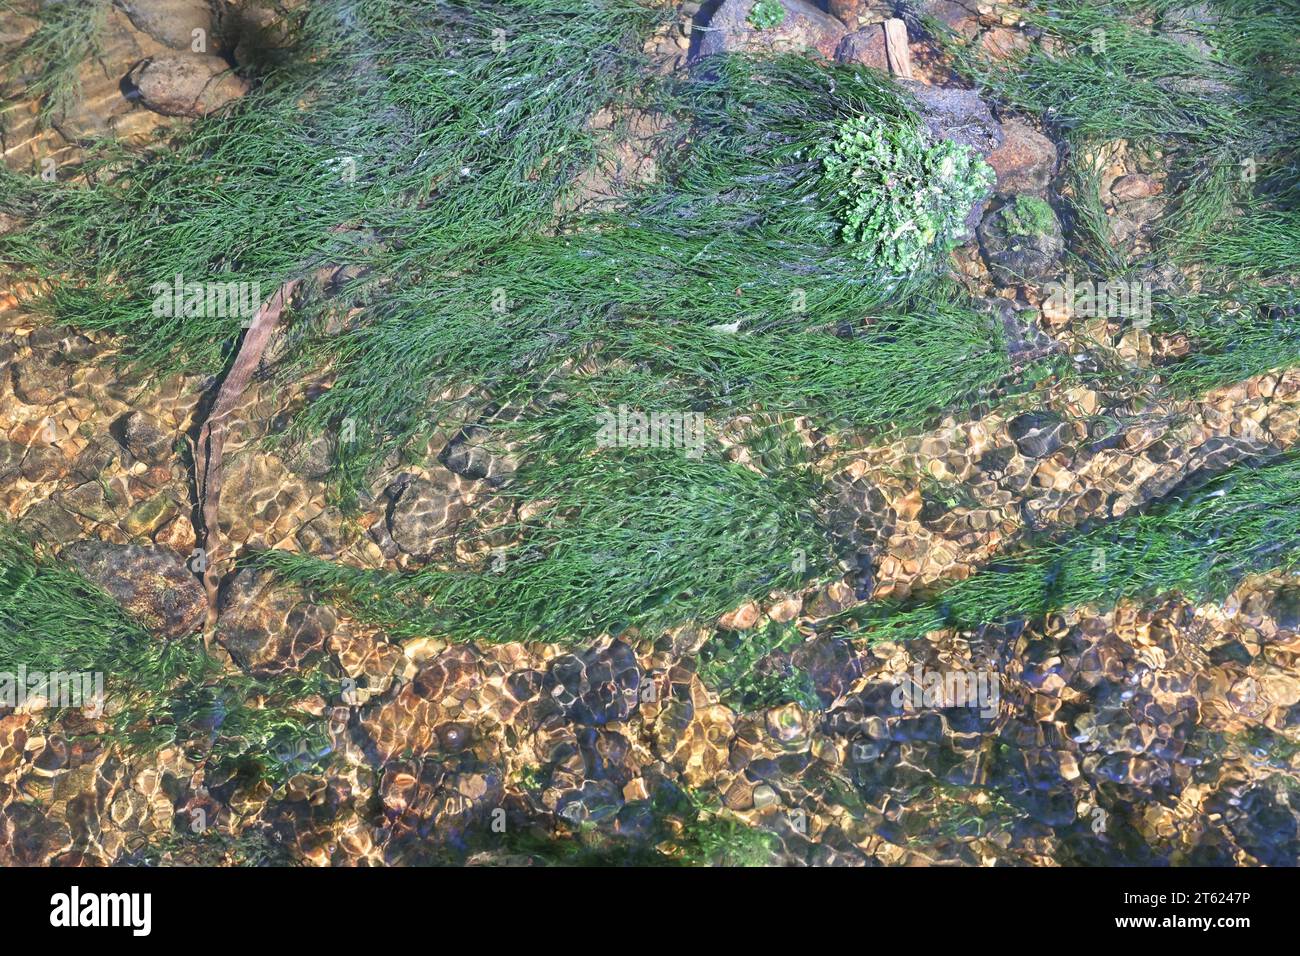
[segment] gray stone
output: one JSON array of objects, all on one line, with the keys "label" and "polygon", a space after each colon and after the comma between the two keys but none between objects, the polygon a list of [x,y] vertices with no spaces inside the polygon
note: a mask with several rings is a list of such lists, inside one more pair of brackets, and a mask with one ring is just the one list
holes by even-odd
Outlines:
[{"label": "gray stone", "polygon": [[440,455],[438,460],[453,473],[470,480],[486,480],[492,484],[500,484],[512,474],[515,468],[514,462],[508,458],[493,440],[493,434],[489,428],[472,425],[465,428],[451,440]]},{"label": "gray stone", "polygon": [[899,81],[916,99],[922,121],[933,137],[952,141],[973,148],[983,159],[1003,145],[1005,138],[1002,128],[983,99],[973,90],[932,86],[915,81]]},{"label": "gray stone", "polygon": [[1050,230],[1027,235],[1012,232],[1008,227],[1005,205],[991,211],[985,216],[978,229],[980,244],[993,277],[1004,284],[1015,284],[1044,278],[1055,270],[1065,247],[1064,238],[1060,224],[1053,213]]},{"label": "gray stone", "polygon": [[[1004,143],[1003,131],[988,106],[975,91],[931,86],[916,81],[898,80],[899,84],[907,89],[914,97],[923,124],[933,138],[948,140],[972,149],[985,159]],[[964,233],[968,236],[975,232],[987,208],[987,200],[976,204],[966,216]]]},{"label": "gray stone", "polygon": [[1024,413],[1012,419],[1008,424],[1010,435],[1020,453],[1027,458],[1034,459],[1046,457],[1061,448],[1064,442],[1065,424],[1059,415],[1047,411]]}]

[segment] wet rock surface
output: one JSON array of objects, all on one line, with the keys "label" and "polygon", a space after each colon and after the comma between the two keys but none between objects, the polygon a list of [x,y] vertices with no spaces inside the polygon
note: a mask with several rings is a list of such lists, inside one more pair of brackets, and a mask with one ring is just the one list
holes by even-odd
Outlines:
[{"label": "wet rock surface", "polygon": [[269,575],[242,569],[225,587],[221,596],[221,612],[215,638],[231,655],[238,665],[247,672],[260,675],[303,670],[320,661],[336,627],[335,615],[328,607],[312,604],[291,589],[277,586]]},{"label": "wet rock surface", "polygon": [[[510,859],[493,821],[505,820],[506,834],[541,825],[563,834],[584,826],[632,845],[650,831],[650,804],[675,788],[714,795],[728,812],[777,839],[776,861],[815,863],[1276,863],[1295,853],[1292,812],[1276,798],[1300,696],[1295,671],[1300,586],[1281,577],[1249,582],[1221,605],[1168,604],[1082,612],[973,633],[940,632],[908,646],[874,645],[806,633],[786,655],[812,681],[813,701],[734,711],[694,671],[698,640],[660,640],[651,634],[574,649],[543,645],[452,646],[357,628],[308,596],[242,571],[226,585],[216,644],[249,673],[288,674],[323,665],[336,678],[328,707],[335,751],[325,772],[300,776],[281,790],[254,794],[210,778],[178,751],[126,762],[107,751],[59,750],[60,730],[31,715],[0,715],[0,794],[50,793],[34,802],[1,796],[0,857],[7,862],[120,861],[167,836],[175,816],[200,808],[245,852],[279,862],[406,864],[455,857],[465,847]],[[1115,505],[1117,489],[1132,508],[1201,469],[1224,468],[1259,449],[1232,436],[1234,417],[1213,418],[1222,439],[1196,437],[1176,423],[1164,448],[1143,423],[1121,447],[1091,451],[1069,411],[1089,399],[1069,392],[1054,413],[1035,411],[944,427],[864,455],[871,467],[847,472],[834,522],[848,555],[866,554],[870,576],[801,601],[782,598],[755,611],[808,626],[829,611],[922,580],[951,575],[1006,546],[1027,509],[1045,523],[1078,521]],[[1294,442],[1300,386],[1292,377],[1209,396],[1196,409],[1227,403],[1235,415],[1270,422],[1278,442]],[[115,405],[97,419],[105,444],[88,442],[80,454],[106,473],[145,466],[115,436],[123,412]],[[910,460],[919,471],[975,482],[977,500],[950,502],[942,487],[910,488],[889,477]],[[926,691],[928,674],[974,675],[975,707],[959,696],[966,682]],[[320,516],[310,483],[292,497],[303,503],[281,517],[306,524]],[[132,553],[85,541],[87,568],[98,555],[113,569]],[[57,796],[88,789],[105,796],[56,812]],[[175,414],[143,401],[139,409],[170,433]],[[1048,471],[1073,475],[1069,484],[1029,480]],[[64,511],[75,534],[91,519]],[[234,460],[260,454],[245,443]]]},{"label": "wet rock surface", "polygon": [[[928,85],[917,81],[900,80],[899,84],[914,96],[922,123],[933,138],[947,140],[969,148],[985,160],[1004,144],[1004,136],[1001,125],[994,117],[988,104],[973,90]],[[983,219],[988,202],[979,202],[971,210],[965,220],[966,234],[973,234]]]},{"label": "wet rock surface", "polygon": [[174,50],[206,52],[210,43],[215,43],[212,9],[204,0],[123,0],[119,5],[135,27]]},{"label": "wet rock surface", "polygon": [[398,492],[388,519],[388,530],[398,548],[410,555],[427,558],[450,545],[457,530],[470,514],[469,504],[462,490],[464,482],[448,471],[428,479],[418,478],[408,481]]},{"label": "wet rock surface", "polygon": [[839,62],[856,64],[888,73],[889,68],[884,30],[879,26],[871,27],[849,33],[840,41],[836,51],[836,58]]},{"label": "wet rock surface", "polygon": [[1058,152],[1052,141],[1025,123],[1017,120],[1002,123],[1004,141],[986,157],[997,175],[996,188],[997,194],[1005,198],[1019,194],[1031,194],[1045,199],[1049,184],[1056,171]]},{"label": "wet rock surface", "polygon": [[[4,162],[11,168],[33,173],[41,172],[43,161],[52,161],[54,174],[62,182],[79,161],[84,140],[102,135],[136,143],[145,141],[167,119],[148,110],[138,109],[123,95],[122,81],[128,71],[146,57],[169,54],[172,49],[136,26],[119,6],[106,4],[105,21],[96,56],[77,67],[76,80],[80,93],[73,107],[43,123],[35,98],[17,97],[0,116],[0,136],[4,149]],[[15,43],[37,27],[37,20],[19,15],[9,15],[0,30],[13,26],[15,34],[10,40]]]},{"label": "wet rock surface", "polygon": [[132,616],[163,638],[178,638],[192,633],[202,622],[206,608],[206,600],[200,584],[179,555],[160,549],[93,541],[79,541],[62,549],[61,556],[85,577],[108,593]]},{"label": "wet rock surface", "polygon": [[1020,226],[1007,210],[1015,206],[1005,205],[988,211],[979,227],[978,234],[981,248],[995,277],[1007,283],[1013,283],[1042,279],[1054,273],[1065,247],[1064,236],[1059,222],[1048,206],[1039,207],[1047,210],[1046,223],[1028,228]]},{"label": "wet rock surface", "polygon": [[236,75],[221,57],[192,53],[150,58],[133,69],[127,77],[127,81],[140,102],[149,109],[166,116],[199,117],[216,111],[245,94],[249,88],[247,82]]},{"label": "wet rock surface", "polygon": [[175,438],[161,427],[157,420],[142,412],[136,411],[125,416],[120,425],[121,440],[127,450],[136,458],[150,464],[164,464],[170,459]]},{"label": "wet rock surface", "polygon": [[974,91],[950,87],[938,87],[904,80],[901,84],[917,99],[922,122],[935,138],[948,140],[970,148],[985,158],[1003,145],[1005,139],[1001,125],[993,116],[988,104]]}]

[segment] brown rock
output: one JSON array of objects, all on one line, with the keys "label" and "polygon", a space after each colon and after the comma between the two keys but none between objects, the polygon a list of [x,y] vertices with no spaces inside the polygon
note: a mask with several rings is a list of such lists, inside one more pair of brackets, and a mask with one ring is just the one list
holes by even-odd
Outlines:
[{"label": "brown rock", "polygon": [[170,460],[173,442],[172,438],[161,426],[156,419],[142,412],[134,411],[125,417],[121,425],[121,442],[138,459],[150,464],[163,464]]},{"label": "brown rock", "polygon": [[719,627],[729,630],[747,630],[753,628],[758,621],[761,612],[759,606],[754,602],[749,602],[736,609],[723,615],[719,620]]},{"label": "brown rock", "polygon": [[988,161],[997,175],[996,192],[1000,197],[1026,193],[1043,197],[1057,165],[1057,149],[1051,140],[1019,121],[1011,120],[1003,124],[1004,140],[1003,145],[989,154]]},{"label": "brown rock", "polygon": [[428,557],[453,541],[458,529],[470,515],[470,508],[460,489],[461,480],[447,472],[437,472],[432,480],[414,479],[403,489],[390,514],[389,528],[393,540],[404,553],[419,557]]},{"label": "brown rock", "polygon": [[71,373],[67,366],[53,361],[41,354],[34,354],[27,359],[15,362],[12,367],[14,395],[25,404],[40,406],[49,405],[65,397],[71,385]]},{"label": "brown rock", "polygon": [[978,11],[978,3],[974,0],[927,0],[922,7],[922,12],[926,15],[936,18],[959,34],[971,39],[979,32]]},{"label": "brown rock", "polygon": [[767,609],[768,618],[777,623],[784,623],[794,620],[802,610],[802,597],[797,595],[783,597]]},{"label": "brown rock", "polygon": [[165,495],[158,495],[152,498],[141,501],[131,508],[124,520],[122,529],[129,535],[135,537],[150,535],[178,512],[177,506]]},{"label": "brown rock", "polygon": [[0,480],[11,478],[18,473],[25,457],[25,449],[19,444],[0,438]]},{"label": "brown rock", "polygon": [[884,30],[877,24],[848,34],[840,42],[835,54],[838,62],[856,64],[888,73],[888,63]]},{"label": "brown rock", "polygon": [[269,5],[244,4],[240,5],[225,4],[218,9],[221,33],[234,48],[233,53],[236,62],[242,66],[256,63],[265,58],[270,51],[282,49],[292,42],[293,31],[291,24],[294,16],[283,7],[278,10]]},{"label": "brown rock", "polygon": [[813,620],[818,620],[837,614],[856,603],[853,589],[840,580],[832,583],[812,597],[805,605],[804,611],[807,617]]},{"label": "brown rock", "polygon": [[33,17],[22,14],[12,9],[6,9],[6,16],[0,24],[0,46],[9,46],[20,42],[38,29],[40,22]]},{"label": "brown rock", "polygon": [[187,555],[197,543],[192,524],[187,516],[181,515],[175,518],[162,527],[154,536],[155,543],[162,547]]},{"label": "brown rock", "polygon": [[306,520],[307,516],[297,514],[308,502],[310,495],[304,483],[295,479],[278,457],[259,449],[256,453],[242,449],[232,457],[227,453],[224,483],[218,518],[219,528],[234,542],[246,542],[271,532],[278,524]]},{"label": "brown rock", "polygon": [[1111,194],[1115,202],[1124,202],[1148,198],[1161,192],[1162,186],[1151,177],[1143,174],[1129,174],[1118,177],[1111,185]]},{"label": "brown rock", "polygon": [[245,94],[249,88],[248,83],[234,74],[225,60],[217,56],[200,54],[178,54],[173,56],[157,57],[146,60],[131,71],[127,79],[141,103],[151,110],[164,115],[197,117],[211,113]]},{"label": "brown rock", "polygon": [[56,447],[45,445],[37,445],[29,449],[21,464],[20,472],[25,479],[34,483],[54,482],[68,472],[68,464],[62,453]]},{"label": "brown rock", "polygon": [[78,453],[72,464],[72,471],[85,481],[98,481],[122,468],[129,468],[132,464],[119,444],[108,435],[98,434]]},{"label": "brown rock", "polygon": [[[99,137],[113,137],[130,140],[146,136],[164,120],[156,114],[134,108],[122,95],[121,80],[130,68],[145,58],[165,52],[168,48],[134,27],[117,5],[104,3],[107,8],[102,27],[96,31],[94,56],[86,57],[74,65],[76,95],[52,116],[48,129],[37,121],[37,103],[30,87],[5,108],[5,163],[14,169],[37,169],[41,158],[55,158],[60,180],[65,166],[79,161],[79,148],[69,144]],[[0,20],[20,20],[9,9]],[[1,36],[11,24],[6,22],[0,29]]]},{"label": "brown rock", "polygon": [[870,18],[870,0],[829,0],[826,7],[832,15],[851,29],[855,27],[865,18]]},{"label": "brown rock", "polygon": [[291,589],[277,586],[270,576],[245,569],[240,571],[225,589],[222,598],[222,610],[215,637],[242,667],[259,674],[274,674],[298,669],[310,660],[323,656],[326,644],[336,626],[335,616],[329,608],[311,604]]},{"label": "brown rock", "polygon": [[986,32],[980,39],[980,45],[987,56],[993,60],[999,60],[1006,59],[1028,48],[1030,43],[1023,33],[1004,27],[996,27]]},{"label": "brown rock", "polygon": [[205,594],[197,579],[184,564],[179,555],[162,549],[85,540],[73,543],[62,550],[61,558],[71,564],[78,572],[112,596],[124,609],[142,624],[167,639],[182,637],[196,630],[203,622],[206,612]]},{"label": "brown rock", "polygon": [[36,503],[19,519],[18,526],[23,533],[34,540],[50,544],[59,544],[72,541],[82,534],[80,524],[70,512],[52,500],[47,499]]},{"label": "brown rock", "polygon": [[59,492],[55,497],[58,502],[69,510],[93,521],[106,524],[113,524],[129,505],[129,496],[119,482],[90,481],[69,490]]},{"label": "brown rock", "polygon": [[734,781],[723,795],[723,802],[726,807],[734,811],[743,811],[751,809],[754,805],[754,795],[755,785],[742,777]]},{"label": "brown rock", "polygon": [[212,10],[204,0],[118,0],[118,4],[135,27],[172,49],[202,53],[214,51]]},{"label": "brown rock", "polygon": [[1111,240],[1116,246],[1127,247],[1137,238],[1141,225],[1124,216],[1110,216],[1109,225]]},{"label": "brown rock", "polygon": [[650,799],[650,792],[647,784],[643,777],[636,777],[627,783],[623,789],[623,798],[625,802],[630,802]]}]

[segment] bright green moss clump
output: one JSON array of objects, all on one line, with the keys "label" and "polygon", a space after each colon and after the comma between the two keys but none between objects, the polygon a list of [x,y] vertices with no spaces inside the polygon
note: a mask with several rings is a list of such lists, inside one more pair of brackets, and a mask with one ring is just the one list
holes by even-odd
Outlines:
[{"label": "bright green moss clump", "polygon": [[842,124],[836,141],[824,150],[822,158],[826,186],[841,207],[842,240],[855,246],[854,256],[871,260],[899,274],[912,273],[952,248],[964,233],[964,221],[972,206],[987,196],[994,179],[993,171],[968,147],[943,140],[934,143],[920,127],[909,123],[888,123],[876,117],[855,117]]},{"label": "bright green moss clump", "polygon": [[1018,195],[1014,202],[1003,207],[1002,213],[1008,233],[1013,236],[1038,236],[1050,234],[1054,229],[1055,217],[1050,205],[1043,200],[1030,195]]},{"label": "bright green moss clump", "polygon": [[780,0],[758,0],[751,9],[747,19],[748,23],[759,31],[777,27],[785,21],[786,11]]}]

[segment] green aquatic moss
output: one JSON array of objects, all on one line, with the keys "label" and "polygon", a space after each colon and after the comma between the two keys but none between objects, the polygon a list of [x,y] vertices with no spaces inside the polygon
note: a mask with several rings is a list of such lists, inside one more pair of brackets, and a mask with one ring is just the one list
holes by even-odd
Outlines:
[{"label": "green aquatic moss", "polygon": [[1187,355],[1171,359],[1158,368],[1159,379],[1172,394],[1191,398],[1221,386],[1245,380],[1262,373],[1300,365],[1300,290],[1274,284],[1242,283],[1227,289],[1206,288],[1179,296],[1160,295],[1153,298],[1153,318],[1150,330],[1153,335],[1186,335],[1191,347]]},{"label": "green aquatic moss", "polygon": [[[1295,280],[1300,242],[1298,163],[1300,75],[1300,6],[1294,3],[1221,0],[1195,8],[1176,0],[1033,0],[1026,17],[1042,34],[1019,55],[997,60],[932,19],[925,26],[942,41],[962,71],[999,105],[1037,116],[1067,145],[1068,185],[1062,195],[1069,232],[1068,269],[1093,279],[1153,280],[1153,335],[1188,344],[1151,368],[1101,361],[1112,387],[1140,387],[1183,398],[1300,362]],[[1121,137],[1145,169],[1164,169],[1163,211],[1146,229],[1152,249],[1116,241],[1098,151]],[[1188,294],[1178,279],[1164,287],[1171,263],[1191,279],[1196,293]]]},{"label": "green aquatic moss", "polygon": [[115,865],[133,867],[188,866],[236,866],[241,867],[264,866],[289,867],[299,865],[288,846],[274,839],[274,834],[269,828],[251,827],[235,836],[212,827],[197,833],[179,826],[172,831],[141,846],[130,849],[125,856],[115,861]]},{"label": "green aquatic moss", "polygon": [[821,151],[827,192],[837,197],[843,240],[854,247],[853,256],[875,261],[900,274],[911,274],[951,249],[964,234],[965,220],[972,206],[987,196],[994,180],[993,171],[968,147],[945,140],[933,142],[918,124],[886,121],[876,116],[850,118],[841,126],[834,141]]},{"label": "green aquatic moss", "polygon": [[[24,222],[23,230],[0,236],[0,264],[50,283],[32,305],[55,321],[121,335],[130,355],[151,368],[220,372],[241,332],[241,315],[156,315],[157,283],[239,281],[257,285],[264,298],[288,279],[309,277],[319,267],[351,267],[355,280],[334,299],[342,308],[373,300],[376,286],[410,285],[433,273],[439,278],[484,258],[487,251],[549,224],[597,159],[597,137],[589,122],[600,107],[639,96],[647,62],[641,46],[666,14],[634,0],[516,0],[507,3],[458,0],[321,0],[294,14],[297,26],[280,62],[228,111],[199,120],[164,148],[136,154],[125,146],[94,145],[87,152],[85,188],[0,171],[0,208]],[[295,304],[295,320],[324,319],[323,295],[301,296]]]},{"label": "green aquatic moss", "polygon": [[[285,379],[303,382],[330,368],[331,386],[298,411],[287,441],[309,433],[356,436],[336,443],[340,498],[359,497],[387,457],[479,413],[487,401],[511,410],[525,461],[508,494],[558,503],[521,531],[501,574],[434,567],[392,578],[303,557],[291,573],[407,633],[434,627],[456,637],[514,640],[530,633],[571,640],[610,629],[719,615],[745,598],[816,575],[827,543],[811,520],[807,482],[762,479],[716,459],[592,450],[596,413],[624,403],[647,410],[697,410],[715,423],[756,410],[817,415],[822,423],[880,431],[906,429],[999,385],[1012,372],[998,325],[920,263],[947,243],[990,174],[966,149],[925,139],[908,96],[873,72],[799,57],[723,57],[701,72],[651,83],[641,51],[661,14],[635,3],[550,0],[504,3],[324,0],[304,11],[293,49],[230,113],[202,120],[158,154],[99,156],[87,188],[35,185],[0,173],[0,200],[26,227],[0,239],[0,260],[50,282],[45,307],[59,320],[120,334],[131,355],[150,367],[219,370],[240,338],[239,317],[155,317],[148,292],[157,280],[243,277],[267,289],[329,265],[356,277],[327,296],[310,282],[286,318]],[[598,154],[587,120],[601,103],[627,103],[635,90],[672,117],[660,180],[626,194],[617,209],[563,214],[575,181]],[[869,258],[867,242],[844,243],[843,198],[829,188],[821,152],[858,117],[871,116],[891,164],[875,185],[915,184],[910,208],[895,208],[881,258]],[[848,144],[829,164],[862,199],[854,164],[867,159]],[[453,408],[434,399],[451,384],[476,396]]]},{"label": "green aquatic moss", "polygon": [[[822,64],[799,56],[759,58],[731,55],[712,61],[709,71],[675,78],[660,94],[679,121],[665,145],[662,180],[632,193],[618,210],[576,221],[564,234],[503,243],[468,269],[411,282],[405,277],[363,312],[355,330],[305,343],[303,373],[330,362],[336,370],[331,389],[304,409],[299,421],[310,431],[331,431],[346,418],[358,423],[357,441],[342,449],[349,482],[372,470],[378,453],[409,442],[461,411],[429,400],[447,382],[484,387],[497,402],[529,401],[542,381],[596,407],[671,407],[674,402],[719,416],[762,409],[813,415],[838,427],[904,430],[998,382],[1011,372],[1001,332],[988,314],[970,306],[955,285],[927,272],[902,278],[883,264],[853,257],[841,237],[835,197],[824,197],[818,151],[852,116],[873,115],[899,124],[916,122],[907,96],[870,71]],[[606,361],[611,368],[575,381],[567,371],[576,356]]]},{"label": "green aquatic moss", "polygon": [[276,783],[319,764],[329,751],[324,723],[295,708],[294,703],[326,691],[321,674],[309,671],[270,679],[225,670],[197,638],[163,642],[127,615],[114,600],[62,562],[36,550],[11,527],[0,525],[0,670],[14,671],[20,664],[30,671],[102,674],[108,726],[103,741],[120,747],[128,756],[175,744],[212,769],[223,767]]},{"label": "green aquatic moss", "polygon": [[757,30],[764,30],[773,28],[782,24],[786,17],[786,11],[780,0],[756,0],[747,17],[747,22]]},{"label": "green aquatic moss", "polygon": [[1031,237],[1051,234],[1055,226],[1055,216],[1049,204],[1036,197],[1022,194],[1017,196],[1014,201],[1003,207],[1002,214],[1008,233],[1013,236]]},{"label": "green aquatic moss", "polygon": [[283,550],[261,552],[259,561],[363,617],[384,624],[391,635],[442,634],[458,639],[498,642],[538,639],[557,642],[584,639],[634,626],[656,628],[692,618],[716,618],[748,597],[758,598],[774,589],[796,587],[826,564],[824,539],[812,519],[811,501],[817,485],[801,476],[771,479],[709,454],[696,461],[675,450],[610,448],[561,460],[532,462],[517,478],[520,498],[550,503],[520,530],[522,541],[503,550],[496,570],[451,570],[430,565],[410,574],[370,571]]},{"label": "green aquatic moss", "polygon": [[[766,481],[716,459],[592,450],[598,412],[624,404],[647,411],[699,411],[715,423],[756,410],[818,415],[824,423],[876,430],[905,429],[991,388],[1011,372],[998,325],[931,274],[902,277],[886,264],[851,257],[816,154],[854,116],[917,128],[912,102],[883,76],[796,56],[719,58],[709,70],[643,86],[642,41],[657,19],[640,7],[545,0],[517,4],[380,0],[353,13],[342,0],[312,5],[285,65],[226,115],[201,121],[172,148],[88,189],[40,188],[0,174],[0,205],[7,198],[28,228],[0,239],[0,259],[51,279],[50,310],[64,321],[120,333],[141,362],[166,369],[176,360],[214,371],[238,339],[239,318],[155,318],[146,293],[155,279],[240,274],[271,290],[287,277],[326,265],[350,266],[357,278],[332,295],[304,294],[287,317],[286,379],[302,382],[331,369],[331,386],[301,408],[285,441],[310,433],[356,437],[335,443],[341,500],[360,496],[388,456],[479,413],[482,398],[510,410],[525,462],[507,493],[558,504],[521,532],[501,574],[431,567],[412,575],[370,577],[338,564],[302,559],[292,573],[395,627],[504,641],[535,634],[570,640],[613,628],[722,614],[739,601],[817,574],[826,543],[807,516],[812,492],[799,481]],[[661,180],[627,194],[618,208],[557,219],[557,210],[595,151],[585,124],[597,101],[624,100],[633,88],[652,95],[672,119]],[[476,390],[474,402],[438,402],[448,384]],[[944,147],[926,148],[933,172],[951,174]],[[78,283],[61,281],[73,261],[93,264]],[[346,311],[346,326],[323,334],[319,320]],[[519,96],[537,74],[554,77],[538,94]]]},{"label": "green aquatic moss", "polygon": [[1288,571],[1300,564],[1300,454],[1291,453],[1263,467],[1239,466],[1193,490],[1175,494],[1146,511],[1091,530],[1048,541],[1001,560],[989,568],[924,599],[903,604],[879,603],[860,606],[842,616],[862,626],[862,635],[873,641],[908,639],[946,628],[966,628],[1040,616],[1060,609],[1090,605],[1111,607],[1124,598],[1149,599],[1175,593],[1191,600],[1220,600],[1247,574],[1274,569]]},{"label": "green aquatic moss", "polygon": [[83,0],[22,5],[11,0],[0,0],[0,15],[22,16],[33,13],[37,20],[36,29],[17,45],[0,51],[0,80],[21,89],[21,95],[35,97],[39,103],[38,117],[42,126],[48,126],[67,112],[81,95],[79,72],[84,63],[97,52],[112,0]]}]

